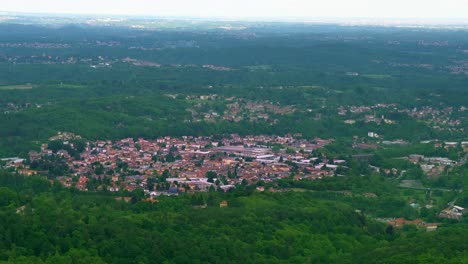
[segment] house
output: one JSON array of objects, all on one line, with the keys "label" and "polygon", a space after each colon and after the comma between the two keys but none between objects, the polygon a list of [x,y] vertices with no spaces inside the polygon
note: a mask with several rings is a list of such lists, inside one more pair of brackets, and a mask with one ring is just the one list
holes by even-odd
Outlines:
[{"label": "house", "polygon": [[0,160],[5,162],[7,166],[12,167],[17,167],[21,165],[22,165],[25,160],[17,157],[13,157],[15,158],[6,158],[0,159]]},{"label": "house", "polygon": [[19,168],[18,173],[23,175],[28,176],[36,175],[37,173],[37,172],[32,170],[26,169],[20,169]]},{"label": "house", "polygon": [[41,159],[41,154],[35,151],[30,151],[29,154],[30,161],[33,161]]},{"label": "house", "polygon": [[404,218],[398,218],[396,219],[395,219],[388,221],[388,224],[393,226],[396,228],[400,228],[404,226],[405,225],[414,225],[419,226],[423,225],[423,221],[420,219],[412,220],[407,220]]},{"label": "house", "polygon": [[177,187],[170,187],[168,191],[168,193],[173,194],[178,194],[179,190]]},{"label": "house", "polygon": [[235,186],[233,185],[225,185],[218,187],[220,188],[225,192],[226,192],[231,189],[235,188]]},{"label": "house", "polygon": [[207,208],[207,204],[206,203],[202,205],[197,205],[193,206],[194,208],[199,209],[203,209]]},{"label": "house", "polygon": [[118,186],[114,185],[113,186],[109,186],[108,189],[108,191],[113,192],[118,192],[120,189]]},{"label": "house", "polygon": [[464,209],[463,207],[457,206],[456,205],[445,209],[440,212],[439,217],[442,218],[452,219],[457,220],[461,220],[462,216],[463,218],[463,213]]},{"label": "house", "polygon": [[130,202],[132,198],[133,197],[116,197],[115,200],[117,201],[121,201]]},{"label": "house", "polygon": [[86,186],[89,180],[88,178],[84,176],[80,176],[79,180],[78,181],[75,186],[78,189],[82,191],[87,191],[88,189],[87,190]]},{"label": "house", "polygon": [[458,146],[458,142],[444,142],[445,147],[446,149],[451,148],[457,147]]},{"label": "house", "polygon": [[153,198],[155,197],[152,196],[150,197],[149,197],[144,200],[145,202],[154,203],[158,202],[159,201]]},{"label": "house", "polygon": [[374,193],[364,193],[364,195],[363,193],[364,197],[369,198],[374,198],[379,197]]},{"label": "house", "polygon": [[439,223],[425,223],[424,226],[426,227],[426,231],[428,232],[432,232],[437,230]]},{"label": "house", "polygon": [[220,205],[220,208],[228,207],[228,202],[224,200],[225,201],[220,202],[219,207]]},{"label": "house", "polygon": [[25,208],[26,210],[26,205],[22,205],[24,206],[21,206],[16,209],[16,213],[19,214],[24,214]]},{"label": "house", "polygon": [[468,152],[468,141],[463,141],[462,143],[461,141],[461,145],[462,147],[464,152]]}]

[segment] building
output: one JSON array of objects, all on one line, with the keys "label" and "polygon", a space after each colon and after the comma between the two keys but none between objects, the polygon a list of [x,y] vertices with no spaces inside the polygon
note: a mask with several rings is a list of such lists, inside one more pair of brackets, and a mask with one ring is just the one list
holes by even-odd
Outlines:
[{"label": "building", "polygon": [[466,210],[462,207],[454,205],[454,206],[447,208],[441,211],[439,215],[440,218],[444,218],[456,220],[461,220],[461,219],[463,216],[463,211]]},{"label": "building", "polygon": [[225,201],[220,202],[220,206],[221,208],[228,207],[228,202],[224,200]]}]

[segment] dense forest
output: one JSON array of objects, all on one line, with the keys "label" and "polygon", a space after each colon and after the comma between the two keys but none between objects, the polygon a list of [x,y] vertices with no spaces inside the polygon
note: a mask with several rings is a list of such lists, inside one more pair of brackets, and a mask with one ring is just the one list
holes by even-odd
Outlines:
[{"label": "dense forest", "polygon": [[[134,199],[130,202],[116,201],[117,196],[104,193],[83,193],[63,188],[60,184],[34,177],[24,177],[2,171],[0,175],[1,189],[0,213],[1,213],[0,263],[240,263],[357,263],[463,263],[467,257],[466,245],[468,236],[466,223],[450,224],[433,233],[413,228],[394,230],[363,213],[355,210],[354,205],[324,191],[307,192],[260,193],[247,189],[224,194],[215,192],[175,197],[160,197],[155,204]],[[220,207],[219,202],[226,200],[229,207]],[[128,193],[129,197],[139,197],[138,193]],[[206,208],[193,206],[205,202]],[[393,210],[389,205],[382,204],[389,210]]]},{"label": "dense forest", "polygon": [[[365,135],[369,131],[374,131],[388,139],[402,139],[412,141],[432,139],[464,139],[467,121],[464,107],[467,100],[465,65],[467,58],[468,41],[464,31],[457,31],[301,25],[290,24],[248,25],[247,29],[239,31],[189,29],[139,30],[126,27],[102,27],[79,25],[50,27],[8,24],[0,24],[0,109],[3,113],[0,117],[0,156],[13,156],[22,155],[59,131],[70,131],[89,139],[135,137],[153,138],[168,135],[209,135],[226,133],[263,134],[303,133],[307,137],[323,137],[346,138]],[[293,107],[294,111],[286,114],[268,113],[270,120],[253,120],[259,113],[243,112],[242,120],[234,122],[224,117],[213,120],[203,119],[204,115],[229,113],[229,104],[240,100],[257,103],[268,102],[283,107]],[[398,108],[376,109],[367,113],[391,118],[395,123],[380,125],[359,121],[351,125],[342,123],[348,116],[337,115],[337,107],[372,106],[378,104],[396,104]],[[447,123],[434,124],[429,120],[421,120],[401,112],[430,107],[438,111],[451,107],[449,118],[459,121],[457,127],[437,128]],[[209,95],[216,95],[209,100],[198,99]]]}]

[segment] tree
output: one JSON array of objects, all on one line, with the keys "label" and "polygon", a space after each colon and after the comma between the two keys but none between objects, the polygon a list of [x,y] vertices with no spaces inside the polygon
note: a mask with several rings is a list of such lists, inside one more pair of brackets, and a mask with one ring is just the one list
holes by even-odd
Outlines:
[{"label": "tree", "polygon": [[77,140],[73,140],[72,142],[74,146],[74,147],[78,153],[80,153],[84,151],[86,147],[86,143],[85,141],[80,139],[75,139]]},{"label": "tree", "polygon": [[165,161],[168,162],[174,162],[175,160],[175,158],[172,152],[169,152],[165,157]]},{"label": "tree", "polygon": [[0,187],[0,206],[5,206],[10,204],[16,201],[17,199],[17,194],[13,191],[10,189],[6,187]]},{"label": "tree", "polygon": [[132,203],[135,203],[141,200],[145,197],[145,194],[143,190],[141,189],[137,189],[133,191],[132,191],[131,195],[132,199]]},{"label": "tree", "polygon": [[154,191],[154,186],[156,182],[156,179],[151,177],[150,177],[148,178],[147,179],[147,186],[149,191]]},{"label": "tree", "polygon": [[59,140],[53,140],[48,143],[48,149],[52,150],[55,153],[60,150],[63,149],[63,141]]},{"label": "tree", "polygon": [[94,171],[96,175],[102,175],[104,172],[104,168],[100,163],[97,167],[96,165],[95,171]]},{"label": "tree", "polygon": [[291,148],[287,148],[286,151],[287,154],[294,154],[297,152],[295,150]]},{"label": "tree", "polygon": [[213,171],[208,171],[205,175],[206,178],[208,178],[208,182],[209,182],[213,183],[215,178],[217,178],[217,173]]},{"label": "tree", "polygon": [[212,185],[210,185],[210,187],[208,189],[209,192],[215,192],[216,190],[214,186]]}]

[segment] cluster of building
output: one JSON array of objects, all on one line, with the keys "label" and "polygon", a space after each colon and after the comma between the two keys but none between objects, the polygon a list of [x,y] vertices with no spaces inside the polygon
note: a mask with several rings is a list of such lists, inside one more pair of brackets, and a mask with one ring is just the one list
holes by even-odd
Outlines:
[{"label": "cluster of building", "polygon": [[420,219],[410,220],[408,220],[404,218],[393,218],[395,219],[390,219],[386,221],[387,224],[392,226],[397,229],[402,228],[407,225],[413,225],[420,228],[425,229],[429,232],[434,231],[436,231],[440,223],[427,223]]},{"label": "cluster of building", "polygon": [[125,57],[127,58],[122,59],[122,62],[129,63],[133,65],[133,66],[148,67],[161,67],[161,64],[149,61],[142,60],[129,58],[130,57]]},{"label": "cluster of building", "polygon": [[360,114],[369,112],[374,111],[380,109],[392,109],[396,110],[396,104],[388,104],[380,103],[370,106],[354,106],[354,105],[346,107],[342,106],[338,107],[338,114],[343,116],[347,114],[348,112],[352,114]]},{"label": "cluster of building", "polygon": [[[453,107],[445,107],[440,109],[429,106],[425,106],[420,108],[414,108],[410,110],[406,109],[401,110],[401,112],[406,112],[408,115],[421,120],[428,121],[431,123],[434,129],[442,130],[449,127],[452,131],[455,128],[460,126],[463,122],[461,118],[452,118],[453,114],[457,111],[463,112],[462,108],[458,109],[454,109]],[[434,94],[433,96],[439,96]]]},{"label": "cluster of building", "polygon": [[444,218],[456,220],[461,220],[463,216],[463,213],[467,211],[465,208],[459,206],[453,205],[455,206],[451,206],[441,211],[439,215],[440,218]]},{"label": "cluster of building", "polygon": [[22,111],[26,109],[33,108],[40,108],[44,105],[40,104],[35,104],[27,102],[23,103],[17,103],[9,102],[5,104],[1,104],[0,102],[0,113],[7,114],[15,113],[18,112]]},{"label": "cluster of building", "polygon": [[[355,124],[357,120],[367,123],[373,122],[379,124],[383,123],[388,124],[395,124],[395,121],[387,118],[383,115],[377,116],[375,111],[386,109],[396,110],[397,109],[395,104],[378,104],[370,106],[356,106],[354,105],[347,107],[342,106],[338,107],[338,115],[343,116],[351,115],[356,118],[352,119],[347,119],[342,122],[349,125]],[[356,115],[361,115],[364,114],[361,118],[360,116],[356,117]]]},{"label": "cluster of building", "polygon": [[[455,64],[445,67],[453,74],[461,74],[468,75],[468,61],[466,60],[460,60],[452,62]],[[466,53],[466,52],[467,51],[463,52]]]},{"label": "cluster of building", "polygon": [[[192,122],[198,122],[202,121],[213,122],[224,120],[235,122],[239,122],[245,120],[252,122],[259,121],[265,121],[271,124],[278,122],[275,116],[280,115],[285,115],[296,112],[296,109],[292,106],[284,106],[268,101],[253,101],[240,98],[231,97],[229,98],[225,98],[226,104],[226,109],[222,112],[217,111],[208,103],[198,103],[192,109],[187,109],[192,115]],[[200,96],[200,100],[224,100],[216,95],[210,95],[208,96]]]},{"label": "cluster of building", "polygon": [[410,154],[407,158],[410,162],[420,165],[422,170],[426,173],[429,178],[437,178],[442,175],[442,173],[446,170],[447,166],[454,166],[458,164],[457,161],[450,160],[449,158],[441,157],[425,157],[424,155],[414,154]]},{"label": "cluster of building", "polygon": [[[103,184],[98,188],[106,188],[111,191],[142,189],[155,195],[162,193],[173,194],[183,191],[187,192],[206,191],[212,188],[226,191],[240,183],[251,184],[257,184],[262,181],[269,182],[293,175],[297,178],[306,178],[315,179],[334,175],[336,170],[340,166],[345,166],[345,160],[328,160],[325,156],[317,155],[318,150],[332,141],[316,138],[312,140],[303,139],[300,134],[280,136],[273,136],[263,135],[242,137],[236,134],[221,138],[184,136],[180,138],[170,137],[164,137],[152,140],[126,138],[118,141],[103,141],[87,142],[85,149],[80,155],[80,159],[73,157],[65,150],[53,151],[49,149],[47,144],[43,144],[41,152],[30,151],[30,161],[38,161],[49,156],[62,156],[70,169],[69,174],[57,178],[66,186],[73,186],[85,192],[93,179],[99,179]],[[73,148],[72,133],[61,133],[52,139],[63,140],[64,144]]]},{"label": "cluster of building", "polygon": [[202,65],[202,68],[211,69],[211,70],[220,71],[230,71],[233,69],[228,67],[222,66],[208,64],[204,64],[206,65]]},{"label": "cluster of building", "polygon": [[[458,110],[453,107],[438,107],[428,106],[416,107],[412,109],[398,107],[396,104],[377,104],[370,106],[342,106],[338,107],[338,115],[349,117],[345,120],[343,122],[347,124],[354,124],[358,121],[363,121],[367,123],[373,122],[379,124],[395,124],[397,121],[386,118],[384,115],[377,115],[376,112],[389,111],[404,113],[414,118],[430,123],[434,129],[442,130],[459,131],[463,132],[463,122],[465,121],[463,115],[456,115],[456,113],[463,112],[465,111],[465,107],[461,106]],[[430,94],[436,97],[441,96],[436,94]]]},{"label": "cluster of building", "polygon": [[0,43],[0,48],[24,48],[45,49],[54,49],[71,48],[71,45],[66,43],[56,43],[36,42],[17,42],[15,43]]}]

